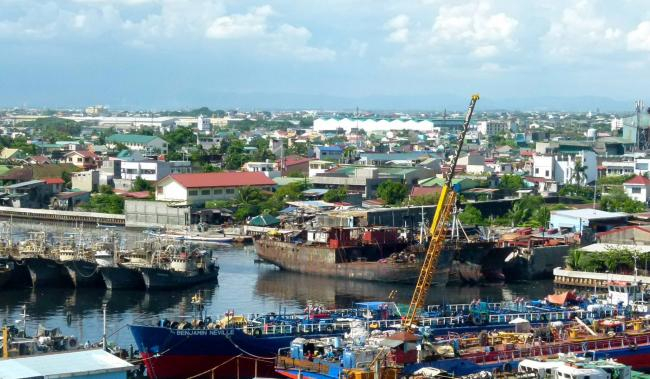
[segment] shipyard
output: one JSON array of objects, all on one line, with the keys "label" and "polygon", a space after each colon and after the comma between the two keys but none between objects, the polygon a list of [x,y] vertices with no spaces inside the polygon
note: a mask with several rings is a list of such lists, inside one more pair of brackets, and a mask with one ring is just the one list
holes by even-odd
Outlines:
[{"label": "shipyard", "polygon": [[0,379],[71,378],[134,379],[650,379],[650,105],[646,104],[650,21],[641,0],[612,3],[601,1],[500,2],[492,0],[397,1],[388,3],[189,0],[0,1],[0,308]]}]

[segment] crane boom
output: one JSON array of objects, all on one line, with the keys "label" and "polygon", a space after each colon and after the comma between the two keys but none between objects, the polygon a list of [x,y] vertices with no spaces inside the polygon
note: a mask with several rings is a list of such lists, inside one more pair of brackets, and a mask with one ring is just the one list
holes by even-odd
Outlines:
[{"label": "crane boom", "polygon": [[445,183],[441,191],[432,223],[430,228],[431,238],[412,298],[407,315],[405,317],[402,327],[407,329],[415,325],[417,314],[419,310],[423,306],[437,266],[438,258],[446,237],[447,225],[446,225],[456,200],[456,194],[452,188],[452,183],[458,159],[466,136],[476,103],[479,99],[479,95],[475,93],[471,98],[462,128],[459,135],[456,150],[451,163],[450,170],[447,175]]}]

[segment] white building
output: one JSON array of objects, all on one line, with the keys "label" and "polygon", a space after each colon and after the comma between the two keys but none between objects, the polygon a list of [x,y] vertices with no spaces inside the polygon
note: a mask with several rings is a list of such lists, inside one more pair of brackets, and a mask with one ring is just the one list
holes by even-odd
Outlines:
[{"label": "white building", "polygon": [[647,204],[650,197],[650,179],[644,176],[637,175],[623,184],[624,191],[626,195],[634,200],[642,202]]},{"label": "white building", "polygon": [[455,130],[462,126],[463,120],[461,119],[418,120],[412,119],[377,119],[355,118],[345,118],[341,119],[333,118],[319,118],[314,120],[313,130],[317,132],[336,131],[341,129],[348,133],[354,130],[364,130],[367,134],[380,133],[384,133],[388,131],[412,130],[426,133],[433,132],[435,127],[449,128]]},{"label": "white building", "polygon": [[145,180],[150,181],[157,181],[165,177],[171,173],[170,164],[164,161],[150,160],[146,161],[122,161],[120,167],[120,175],[121,179],[134,180],[140,177]]},{"label": "white building", "polygon": [[491,136],[506,133],[510,131],[510,127],[509,122],[505,121],[497,120],[489,120],[487,121],[479,121],[477,124],[477,128],[478,132],[484,136]]},{"label": "white building", "polygon": [[318,160],[313,160],[309,162],[309,177],[313,177],[317,175],[318,174],[323,173],[332,168],[336,166],[336,163],[330,161]]},{"label": "white building", "polygon": [[233,199],[236,195],[238,190],[244,187],[255,187],[264,190],[271,191],[276,183],[262,173],[258,172],[220,172],[218,173],[173,174],[166,177],[159,181],[156,186],[156,200],[177,203],[184,205],[192,205],[203,206],[206,201],[215,200],[224,200]]},{"label": "white building", "polygon": [[276,169],[276,163],[268,160],[265,162],[246,162],[242,167],[242,171],[249,172],[260,172],[270,178],[273,178],[281,176],[281,172]]},{"label": "white building", "polygon": [[468,174],[482,174],[490,171],[485,162],[485,158],[479,153],[472,152],[467,155],[461,156],[458,160],[458,165],[465,166],[465,172]]},{"label": "white building", "polygon": [[597,164],[596,155],[593,151],[583,150],[577,154],[549,155],[535,155],[533,158],[533,176],[555,181],[561,185],[570,184],[575,182],[574,176],[575,172],[576,162],[579,162],[582,166],[586,168],[584,172],[584,177],[579,184],[584,184],[591,183],[597,179]]},{"label": "white building", "polygon": [[610,123],[611,123],[611,131],[616,131],[622,129],[623,129],[623,119],[621,118],[613,118]]},{"label": "white building", "polygon": [[199,115],[197,119],[197,128],[200,133],[209,133],[211,130],[211,123],[210,118],[204,117],[203,115]]}]

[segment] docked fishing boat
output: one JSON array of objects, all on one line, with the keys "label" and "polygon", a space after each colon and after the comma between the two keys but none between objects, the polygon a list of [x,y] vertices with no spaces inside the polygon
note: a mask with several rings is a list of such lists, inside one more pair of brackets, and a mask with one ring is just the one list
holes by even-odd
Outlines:
[{"label": "docked fishing boat", "polygon": [[13,271],[14,263],[5,260],[4,262],[0,262],[0,289],[4,287],[11,279]]},{"label": "docked fishing boat", "polygon": [[142,274],[146,288],[152,290],[164,290],[186,288],[201,283],[218,280],[219,267],[216,262],[216,259],[212,257],[212,251],[198,250],[188,251],[190,246],[175,244],[169,244],[163,252],[158,253],[151,267],[141,267],[140,270]]},{"label": "docked fishing boat", "polygon": [[98,287],[103,286],[103,281],[98,269],[98,265],[94,258],[94,253],[95,249],[101,249],[105,248],[105,241],[101,241],[94,245],[89,249],[84,248],[81,243],[75,243],[74,237],[70,236],[61,242],[55,250],[58,255],[59,259],[67,272],[73,285],[78,288],[83,287]]},{"label": "docked fishing boat", "polygon": [[21,242],[18,246],[17,253],[15,259],[19,261],[18,264],[27,266],[30,280],[33,287],[46,286],[66,286],[70,285],[69,279],[62,265],[54,259],[46,240],[46,234],[43,232],[29,232],[29,238]]},{"label": "docked fishing boat", "polygon": [[[260,258],[285,270],[317,275],[349,279],[414,284],[418,278],[424,255],[424,247],[420,245],[411,245],[399,236],[398,229],[385,227],[365,228],[343,228],[337,227],[325,230],[295,231],[278,231],[255,241],[255,248]],[[451,251],[445,250],[439,257],[432,284],[443,286],[447,283],[453,255]]]},{"label": "docked fishing boat", "polygon": [[106,288],[111,290],[132,289],[144,289],[145,285],[140,268],[151,267],[152,263],[152,258],[157,248],[155,241],[151,240],[139,241],[136,247],[119,255],[117,250],[113,250],[113,264],[109,266],[99,265],[99,271],[103,279]]},{"label": "docked fishing boat", "polygon": [[[275,357],[279,349],[287,347],[295,337],[312,338],[339,336],[350,332],[355,322],[360,322],[364,330],[387,330],[401,327],[402,314],[393,302],[366,302],[357,304],[354,309],[344,311],[307,308],[304,313],[288,315],[267,315],[254,318],[247,318],[231,314],[227,319],[238,321],[225,327],[217,326],[210,320],[205,319],[194,322],[172,322],[164,320],[157,325],[128,325],[150,374],[157,378],[190,377],[220,365],[215,377],[235,378],[239,369],[240,376],[273,375],[273,365],[244,360],[237,362],[236,357],[243,354],[269,358]],[[577,316],[584,319],[596,319],[612,315],[612,310],[604,307],[590,311],[583,307],[561,307],[544,305],[537,302],[503,303],[474,302],[470,304],[431,305],[423,313],[420,323],[423,332],[430,338],[438,338],[453,333],[460,335],[471,333],[477,334],[484,329],[495,330],[509,330],[515,327],[512,322],[517,319],[524,319],[535,325],[569,320]]]}]

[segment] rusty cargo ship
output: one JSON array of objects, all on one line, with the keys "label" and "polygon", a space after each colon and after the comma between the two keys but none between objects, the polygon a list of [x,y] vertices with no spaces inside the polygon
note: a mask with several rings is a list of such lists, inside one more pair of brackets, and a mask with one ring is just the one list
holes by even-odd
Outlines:
[{"label": "rusty cargo ship", "polygon": [[[256,251],[260,258],[284,270],[322,276],[359,280],[413,284],[417,281],[424,256],[424,247],[412,244],[400,237],[398,229],[394,228],[340,228],[336,227],[325,230],[310,231],[282,231],[263,237],[255,242]],[[439,258],[436,273],[433,280],[434,285],[445,285],[448,279],[453,255],[452,251],[444,251]]]}]

